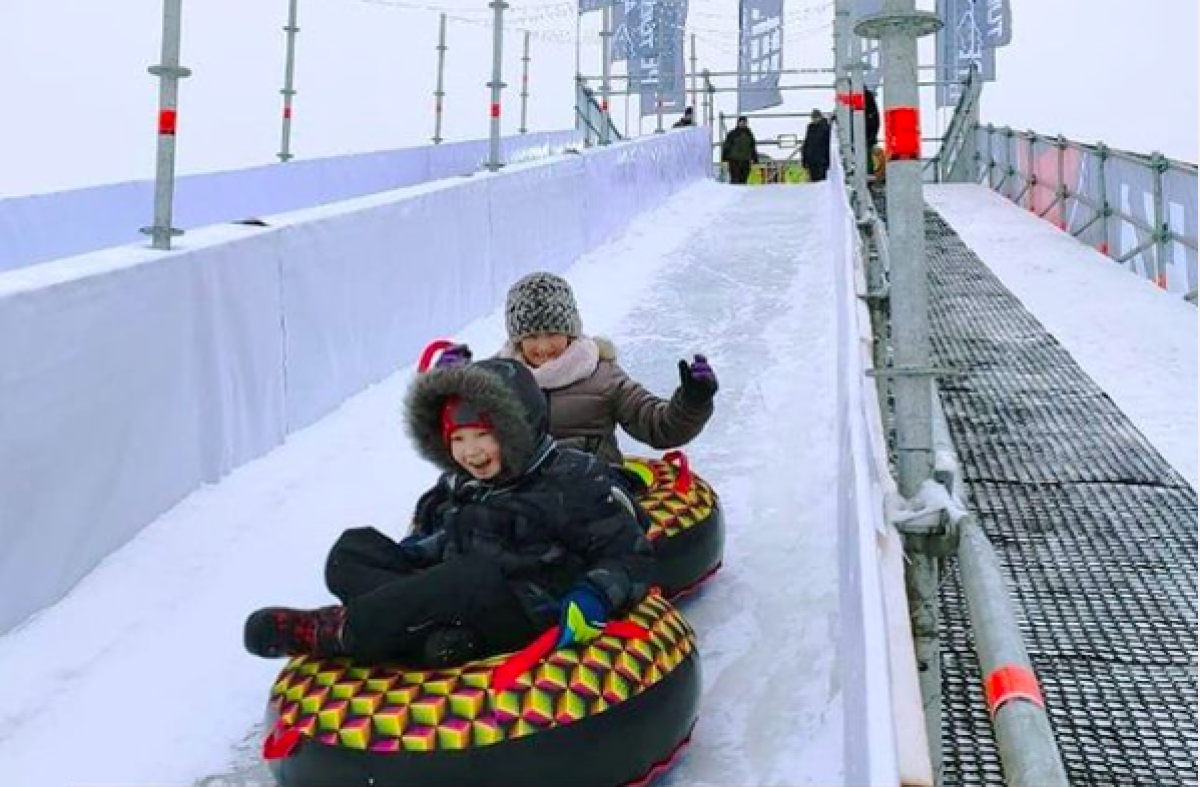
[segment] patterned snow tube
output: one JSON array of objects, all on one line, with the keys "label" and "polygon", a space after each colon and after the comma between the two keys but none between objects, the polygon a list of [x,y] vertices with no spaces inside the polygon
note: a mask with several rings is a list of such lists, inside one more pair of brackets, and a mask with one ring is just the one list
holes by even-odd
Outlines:
[{"label": "patterned snow tube", "polygon": [[627,616],[650,635],[637,640],[606,634],[585,646],[554,651],[500,689],[496,680],[510,658],[502,655],[451,669],[421,670],[395,665],[356,665],[349,659],[292,658],[271,690],[264,755],[277,781],[287,787],[369,785],[392,787],[515,785],[534,787],[644,785],[664,770],[687,744],[699,710],[700,668],[694,633],[684,618],[661,596],[653,593]]},{"label": "patterned snow tube", "polygon": [[648,488],[637,500],[653,522],[648,535],[655,549],[656,559],[654,581],[668,598],[675,598],[694,590],[719,569],[723,558],[724,538],[724,522],[717,495],[709,484],[691,471],[685,456],[680,452],[668,452],[662,460],[631,457],[626,459],[625,467],[639,475]]}]

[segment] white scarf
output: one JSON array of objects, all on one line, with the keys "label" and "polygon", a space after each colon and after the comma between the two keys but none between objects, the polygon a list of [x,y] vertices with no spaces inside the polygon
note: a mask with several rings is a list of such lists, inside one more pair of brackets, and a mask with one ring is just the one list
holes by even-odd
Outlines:
[{"label": "white scarf", "polygon": [[[598,343],[590,337],[581,336],[572,340],[562,355],[538,367],[529,367],[541,389],[554,390],[571,385],[590,376],[596,371],[600,358],[600,349]],[[529,366],[517,347],[509,340],[499,352],[499,357],[515,359]]]}]

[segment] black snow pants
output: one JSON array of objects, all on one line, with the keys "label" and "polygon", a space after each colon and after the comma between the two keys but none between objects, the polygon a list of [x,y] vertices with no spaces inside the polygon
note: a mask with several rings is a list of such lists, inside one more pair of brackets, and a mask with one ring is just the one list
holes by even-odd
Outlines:
[{"label": "black snow pants", "polygon": [[751,162],[744,160],[730,160],[728,163],[731,183],[741,185],[747,184],[751,169]]},{"label": "black snow pants", "polygon": [[345,531],[331,550],[326,565],[326,585],[343,602],[347,611],[346,623],[352,655],[371,661],[401,660],[420,656],[427,635],[444,627],[459,626],[469,629],[481,640],[481,656],[518,650],[540,634],[502,573],[492,562],[477,556],[465,556],[427,568],[415,568],[406,559],[398,544],[375,528],[358,528]]}]

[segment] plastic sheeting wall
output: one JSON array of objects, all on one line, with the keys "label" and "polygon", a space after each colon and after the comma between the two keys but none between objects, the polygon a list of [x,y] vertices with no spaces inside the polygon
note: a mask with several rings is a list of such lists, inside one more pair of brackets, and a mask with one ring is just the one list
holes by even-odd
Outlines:
[{"label": "plastic sheeting wall", "polygon": [[838,498],[841,686],[843,699],[845,784],[857,787],[884,787],[888,785],[933,785],[905,593],[901,542],[885,515],[885,499],[897,493],[888,468],[885,440],[874,380],[866,375],[872,364],[870,319],[860,296],[866,292],[859,235],[847,198],[840,157],[835,147],[831,152],[832,167],[827,184],[832,214],[836,273],[838,360]]},{"label": "plastic sheeting wall", "polygon": [[282,443],[288,433],[314,422],[363,388],[412,363],[423,345],[494,308],[514,279],[533,269],[561,270],[681,186],[707,176],[709,151],[704,130],[694,129],[466,179],[443,181],[278,217],[266,228],[229,225],[188,234],[188,249],[165,253],[138,248],[114,249],[11,272],[0,278],[0,544],[0,633],[59,598],[96,564],[190,492]]},{"label": "plastic sheeting wall", "polygon": [[[305,209],[430,181],[475,172],[487,155],[486,139],[458,143],[289,162],[242,170],[185,176],[176,181],[175,226],[188,230],[226,222]],[[146,180],[33,196],[0,199],[0,272],[140,241],[139,229],[152,223],[154,182]],[[503,139],[502,151],[505,161],[516,162],[548,157],[582,141],[578,131],[527,134]]]}]

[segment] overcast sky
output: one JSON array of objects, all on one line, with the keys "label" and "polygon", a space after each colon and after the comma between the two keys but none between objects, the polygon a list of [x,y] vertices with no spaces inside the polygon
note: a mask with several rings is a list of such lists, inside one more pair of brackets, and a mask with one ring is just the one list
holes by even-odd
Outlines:
[{"label": "overcast sky", "polygon": [[[5,109],[0,127],[0,196],[147,177],[153,174],[156,82],[144,69],[159,59],[162,0],[0,0],[0,89]],[[1197,0],[1013,0],[1014,44],[998,53],[998,81],[985,89],[983,120],[1142,151],[1158,150],[1195,162],[1197,157]],[[451,11],[445,134],[451,140],[485,136],[491,35],[486,0],[300,0],[294,151],[303,157],[422,144],[431,136],[438,8]],[[184,0],[183,63],[196,73],[182,84],[179,129],[180,172],[194,172],[270,163],[277,149],[287,0]],[[575,17],[570,0],[511,0],[510,27],[533,29],[530,123],[532,129],[564,128],[572,123]],[[831,2],[786,0],[786,67],[830,66]],[[736,69],[736,0],[691,0],[690,26],[695,30],[702,68]],[[505,129],[518,127],[519,34],[514,28],[506,39]],[[584,71],[598,72],[598,14],[584,21]],[[790,93],[786,108],[800,110],[830,104],[830,92]],[[764,125],[767,135],[798,129],[782,121]],[[733,96],[722,96],[724,110],[733,112]],[[936,130],[938,119],[926,116],[925,128]]]}]

